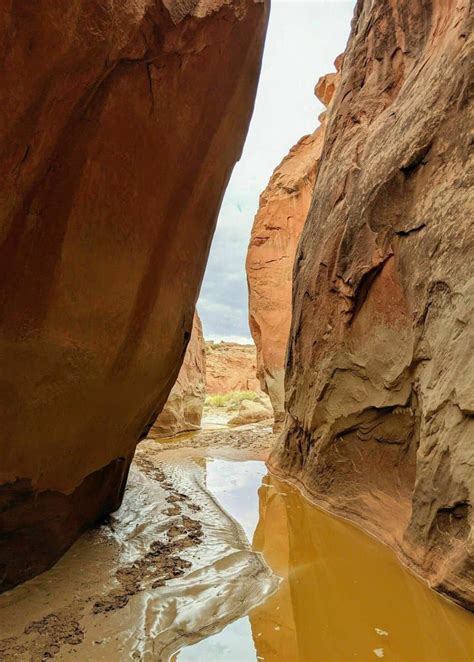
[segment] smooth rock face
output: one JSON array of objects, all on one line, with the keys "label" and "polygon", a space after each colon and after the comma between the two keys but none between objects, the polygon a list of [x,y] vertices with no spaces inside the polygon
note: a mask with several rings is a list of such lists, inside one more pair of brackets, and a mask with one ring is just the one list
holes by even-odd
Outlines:
[{"label": "smooth rock face", "polygon": [[194,316],[192,333],[178,377],[172,389],[165,406],[153,425],[147,438],[156,438],[173,436],[182,432],[196,430],[200,428],[206,392],[205,380],[206,370],[206,354],[205,343],[200,319],[196,311]]},{"label": "smooth rock face", "polygon": [[242,345],[235,343],[219,342],[221,343],[206,342],[206,390],[209,395],[223,394],[235,391],[257,391],[261,389],[256,375],[256,349],[254,345]]},{"label": "smooth rock face", "polygon": [[414,3],[410,0],[358,1],[350,39],[331,111],[313,201],[296,256],[292,327],[288,352],[285,431],[270,461],[275,470],[297,480],[327,508],[355,520],[394,547],[405,561],[436,588],[468,608],[474,608],[473,511],[474,488],[472,356],[473,251],[472,140],[472,15],[466,0],[433,0]]},{"label": "smooth rock face", "polygon": [[[284,378],[285,358],[291,322],[292,279],[294,259],[298,243],[310,205],[326,130],[326,112],[319,117],[321,123],[312,135],[305,136],[294,146],[273,173],[268,185],[260,197],[260,204],[253,225],[246,263],[249,297],[249,324],[257,349],[257,374],[261,387],[270,397],[274,411],[276,428],[280,426],[284,418]],[[321,78],[315,89],[317,96],[326,106],[330,104],[339,75],[335,72]],[[336,66],[340,68],[341,58],[337,59]]]},{"label": "smooth rock face", "polygon": [[[0,320],[1,379],[0,384],[0,591],[51,565],[83,528],[119,503],[127,468],[136,444],[161,410],[176,379],[191,332],[194,308],[221,199],[235,161],[239,158],[252,110],[268,12],[266,4],[249,0],[185,2],[146,0],[67,2],[48,0],[42,2],[4,3],[0,11],[1,62]],[[73,502],[79,489],[81,505],[73,527],[55,527],[55,512],[65,512],[64,498]],[[109,489],[102,493],[93,479],[97,471],[109,473]],[[19,540],[24,540],[21,559],[16,558]]]}]

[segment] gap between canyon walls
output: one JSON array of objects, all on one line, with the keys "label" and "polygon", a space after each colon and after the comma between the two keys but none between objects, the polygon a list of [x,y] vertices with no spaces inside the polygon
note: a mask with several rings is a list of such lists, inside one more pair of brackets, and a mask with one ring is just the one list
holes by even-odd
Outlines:
[{"label": "gap between canyon walls", "polygon": [[[257,373],[262,389],[270,396],[275,418],[275,430],[281,429],[284,418],[284,379],[286,351],[290,329],[294,258],[310,205],[324,144],[328,112],[324,111],[318,118],[320,123],[312,134],[304,136],[291,149],[274,171],[267,186],[260,196],[259,207],[253,224],[246,262],[249,302],[249,325],[257,350]],[[335,62],[336,71],[321,77],[315,87],[315,94],[326,109],[330,106],[339,77],[343,56],[339,56]]]},{"label": "gap between canyon walls", "polygon": [[469,1],[359,0],[328,122],[313,198],[295,258],[292,318],[286,372],[286,416],[284,432],[271,458],[272,470],[299,483],[311,497],[331,511],[355,521],[394,548],[402,560],[438,590],[469,609],[474,609],[473,471],[472,362],[473,244],[469,232],[472,215],[472,95],[473,17]]},{"label": "gap between canyon walls", "polygon": [[2,62],[0,252],[1,287],[0,352],[3,372],[0,384],[0,590],[7,589],[52,565],[84,528],[120,504],[134,447],[162,408],[176,378],[191,332],[193,313],[221,200],[235,161],[239,158],[253,107],[268,15],[268,3],[238,0],[229,3],[140,1],[131,3],[91,2],[46,0],[42,3],[12,3],[0,10],[0,27],[5,56]]}]

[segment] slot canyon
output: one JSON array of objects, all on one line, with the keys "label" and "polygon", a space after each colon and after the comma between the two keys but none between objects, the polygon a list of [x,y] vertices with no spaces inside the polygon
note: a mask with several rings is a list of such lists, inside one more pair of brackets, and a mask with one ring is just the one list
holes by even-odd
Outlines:
[{"label": "slot canyon", "polygon": [[305,0],[145,0],[117,0],[9,2],[0,8],[1,61],[0,354],[0,662],[55,660],[199,662],[340,662],[383,659],[401,662],[472,662],[474,658],[474,385],[473,8],[471,0]]}]

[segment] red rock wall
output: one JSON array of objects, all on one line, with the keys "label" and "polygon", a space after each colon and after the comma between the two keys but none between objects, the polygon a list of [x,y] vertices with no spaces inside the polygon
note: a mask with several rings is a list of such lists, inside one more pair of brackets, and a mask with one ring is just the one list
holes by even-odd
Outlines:
[{"label": "red rock wall", "polygon": [[472,8],[467,0],[359,0],[336,94],[330,115],[313,201],[296,257],[292,320],[287,369],[285,431],[271,459],[273,469],[302,483],[325,507],[354,520],[393,546],[404,560],[436,588],[465,606],[473,609],[473,421],[472,354],[473,251],[472,139]]},{"label": "red rock wall", "polygon": [[[0,348],[1,366],[0,399],[0,591],[48,567],[87,525],[120,503],[129,463],[135,447],[165,403],[177,376],[191,331],[194,308],[221,199],[233,166],[239,157],[252,110],[267,18],[267,3],[236,0],[226,3],[210,1],[110,0],[41,0],[37,2],[3,3],[0,9],[1,74],[0,103]],[[109,485],[100,492],[94,484],[99,473],[101,485]]]},{"label": "red rock wall", "polygon": [[[276,168],[266,188],[260,197],[260,205],[253,224],[246,263],[249,297],[249,324],[257,350],[257,374],[261,387],[270,397],[275,417],[275,426],[279,428],[284,418],[284,380],[285,358],[291,320],[292,280],[294,259],[298,243],[310,205],[326,130],[326,112],[319,117],[321,123],[312,134],[302,138]],[[315,89],[317,96],[327,107],[330,103],[338,77],[336,72],[321,78]],[[340,67],[342,59],[338,58],[335,66]]]},{"label": "red rock wall", "polygon": [[183,432],[195,430],[200,428],[206,392],[206,350],[200,318],[196,312],[194,316],[192,333],[178,377],[163,409],[148,434],[149,438],[169,437]]},{"label": "red rock wall", "polygon": [[256,351],[255,346],[221,342],[220,343],[206,342],[206,390],[209,395],[223,394],[235,391],[256,391],[260,390],[259,382],[256,376]]}]

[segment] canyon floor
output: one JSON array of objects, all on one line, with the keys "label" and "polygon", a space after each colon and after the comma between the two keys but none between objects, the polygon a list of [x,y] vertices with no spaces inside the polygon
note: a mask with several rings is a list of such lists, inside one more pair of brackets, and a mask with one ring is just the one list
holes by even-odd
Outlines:
[{"label": "canyon floor", "polygon": [[137,450],[122,507],[99,526],[85,533],[53,569],[0,596],[0,660],[117,660],[226,661],[269,660],[276,662],[366,660],[468,661],[474,658],[472,635],[473,616],[440,597],[407,571],[386,547],[351,524],[331,516],[305,500],[295,487],[270,475],[264,462],[275,439],[269,426],[253,425],[230,429],[210,429],[165,440],[146,440]]}]

